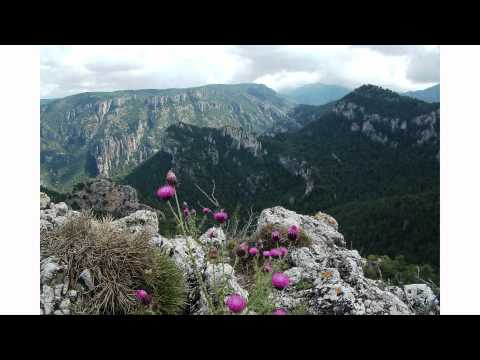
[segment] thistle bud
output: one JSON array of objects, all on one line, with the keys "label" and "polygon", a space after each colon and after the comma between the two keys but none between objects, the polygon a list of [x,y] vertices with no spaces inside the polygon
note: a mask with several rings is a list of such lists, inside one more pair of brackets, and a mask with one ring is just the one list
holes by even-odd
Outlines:
[{"label": "thistle bud", "polygon": [[167,173],[166,178],[167,183],[172,186],[175,186],[177,182],[177,179],[175,173],[171,170],[170,169]]}]

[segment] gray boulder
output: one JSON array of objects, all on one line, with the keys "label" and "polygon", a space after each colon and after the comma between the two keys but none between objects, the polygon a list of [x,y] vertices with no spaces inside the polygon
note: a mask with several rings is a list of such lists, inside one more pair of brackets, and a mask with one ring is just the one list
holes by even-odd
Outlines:
[{"label": "gray boulder", "polygon": [[123,230],[127,230],[133,233],[145,230],[149,232],[153,235],[158,233],[158,218],[156,212],[147,210],[139,210],[127,216],[114,221],[113,224],[119,228]]},{"label": "gray boulder", "polygon": [[50,204],[50,200],[49,196],[45,193],[44,192],[40,192],[40,209],[46,209],[48,208]]},{"label": "gray boulder", "polygon": [[64,202],[62,202],[57,204],[56,203],[55,208],[57,216],[64,216],[67,214],[68,208],[67,204]]},{"label": "gray boulder", "polygon": [[392,286],[386,287],[386,290],[396,295],[412,309],[415,313],[420,314],[434,314],[438,312],[435,294],[429,286],[425,284],[409,284],[401,287],[397,286]]},{"label": "gray boulder", "polygon": [[246,299],[248,299],[248,292],[239,285],[231,265],[224,263],[208,263],[205,272],[205,278],[207,286],[212,293],[215,293],[217,288],[224,286],[226,291],[227,296],[233,293],[238,293]]},{"label": "gray boulder", "polygon": [[89,269],[85,269],[80,273],[79,277],[79,281],[80,279],[89,291],[95,290],[94,289],[95,287],[93,279],[91,273]]},{"label": "gray boulder", "polygon": [[194,267],[191,256],[195,259],[196,269],[202,274],[206,266],[205,257],[205,252],[201,245],[195,241],[192,237],[186,237],[178,236],[172,239],[165,238],[157,234],[152,240],[155,245],[160,248],[162,252],[170,256],[179,267],[181,269],[189,276],[194,275]]},{"label": "gray boulder", "polygon": [[200,235],[199,241],[202,245],[206,247],[209,245],[223,246],[226,240],[226,237],[224,232],[222,228],[218,227],[213,227],[209,229],[201,236]]},{"label": "gray boulder", "polygon": [[[311,314],[363,315],[376,314],[414,314],[419,307],[411,307],[396,293],[381,288],[379,283],[364,276],[363,269],[365,262],[356,250],[349,250],[344,247],[345,242],[342,235],[336,229],[332,220],[322,213],[322,220],[299,214],[281,207],[276,207],[263,210],[258,220],[257,229],[269,224],[280,226],[288,226],[295,224],[301,227],[312,240],[311,247],[290,248],[286,259],[293,266],[285,272],[292,282],[287,288],[280,291],[274,290],[273,299],[276,306],[281,306],[290,310],[300,304],[305,305]],[[417,288],[412,288],[411,293],[415,292]],[[427,289],[423,293],[428,294]]]},{"label": "gray boulder", "polygon": [[296,212],[278,206],[272,208],[266,209],[261,212],[257,225],[257,230],[268,224],[287,227],[294,225],[300,226],[311,239],[314,244],[323,244],[345,246],[344,236],[333,227],[321,220],[315,218],[311,216],[297,214]]}]

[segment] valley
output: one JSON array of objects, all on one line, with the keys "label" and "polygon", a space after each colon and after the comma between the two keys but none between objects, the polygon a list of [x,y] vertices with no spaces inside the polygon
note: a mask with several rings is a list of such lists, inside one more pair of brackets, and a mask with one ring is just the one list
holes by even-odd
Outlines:
[{"label": "valley", "polygon": [[253,84],[215,85],[186,89],[121,91],[109,93],[84,93],[41,104],[41,186],[62,193],[71,192],[74,186],[97,176],[111,178],[117,183],[134,187],[142,203],[160,210],[167,209],[155,196],[155,190],[164,183],[165,173],[172,168],[180,179],[181,199],[198,209],[208,205],[197,186],[210,193],[215,183],[215,195],[224,208],[240,216],[274,206],[281,206],[305,214],[313,214],[320,210],[330,214],[339,220],[348,246],[358,248],[362,255],[404,255],[408,262],[431,265],[438,272],[439,264],[439,165],[440,103],[429,103],[372,85],[364,85],[335,100],[319,105],[297,104],[263,85]]}]

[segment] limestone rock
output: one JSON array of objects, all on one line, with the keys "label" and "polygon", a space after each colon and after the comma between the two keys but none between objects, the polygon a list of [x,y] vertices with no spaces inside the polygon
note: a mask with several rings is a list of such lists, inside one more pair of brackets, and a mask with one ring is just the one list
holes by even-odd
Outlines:
[{"label": "limestone rock", "polygon": [[305,278],[303,274],[304,272],[302,268],[300,267],[293,267],[284,272],[284,274],[288,276],[290,281],[290,285],[294,285],[301,281],[301,280]]},{"label": "limestone rock", "polygon": [[55,299],[54,292],[53,288],[47,285],[43,285],[40,300],[43,307],[44,315],[48,315],[52,313],[54,309],[54,303]]},{"label": "limestone rock", "polygon": [[267,209],[262,211],[258,219],[257,230],[268,224],[280,226],[288,227],[294,224],[300,226],[311,239],[313,243],[343,246],[345,245],[345,241],[343,235],[336,230],[331,226],[322,221],[310,216],[297,214],[296,212],[295,212],[279,206]]},{"label": "limestone rock", "polygon": [[41,261],[40,266],[40,280],[42,284],[47,284],[52,282],[52,280],[56,279],[58,274],[64,271],[64,267],[59,264],[59,260],[55,257],[47,257]]},{"label": "limestone rock", "polygon": [[40,195],[40,209],[47,209],[50,204],[50,200],[49,196],[45,193],[41,192]]},{"label": "limestone rock", "polygon": [[[299,304],[305,305],[311,314],[340,314],[344,315],[381,314],[411,314],[418,313],[421,304],[428,302],[431,297],[428,291],[415,286],[409,288],[413,298],[417,298],[417,293],[426,294],[418,299],[416,308],[412,306],[398,294],[382,288],[380,282],[365,278],[363,271],[365,261],[356,250],[349,250],[344,247],[343,236],[323,216],[321,221],[317,218],[299,214],[281,207],[276,207],[263,210],[258,220],[257,229],[269,224],[281,226],[299,225],[313,241],[311,247],[290,248],[287,257],[288,261],[293,267],[285,271],[291,282],[287,288],[281,291],[274,291],[273,298],[275,305],[291,310]],[[311,282],[311,286],[298,286],[301,281],[307,281],[307,285]]]},{"label": "limestone rock", "polygon": [[68,297],[71,301],[75,301],[77,298],[77,291],[72,289],[67,292]]},{"label": "limestone rock", "polygon": [[53,224],[47,220],[41,219],[40,222],[40,230],[43,231],[49,231],[53,230]]},{"label": "limestone rock", "polygon": [[409,284],[402,287],[394,286],[388,287],[385,289],[395,294],[413,309],[414,312],[418,314],[427,314],[434,313],[438,312],[436,300],[436,296],[429,286],[425,284]]},{"label": "limestone rock", "polygon": [[61,301],[61,302],[59,306],[60,310],[62,310],[64,313],[66,309],[67,310],[69,311],[71,304],[70,300],[68,298]]},{"label": "limestone rock", "polygon": [[205,252],[202,248],[201,244],[198,243],[191,237],[186,238],[181,236],[178,236],[172,239],[168,239],[157,235],[152,241],[158,247],[162,250],[162,252],[172,257],[176,264],[190,276],[194,274],[194,267],[191,260],[190,254],[195,260],[197,270],[202,273],[206,265],[205,260]]},{"label": "limestone rock", "polygon": [[132,233],[140,231],[145,230],[149,232],[153,235],[158,233],[158,218],[156,213],[152,211],[146,210],[139,210],[129,215],[114,221],[113,224],[121,229],[130,230]]},{"label": "limestone rock", "polygon": [[79,211],[74,211],[68,208],[68,207],[64,202],[56,204],[52,202],[48,206],[48,207],[40,210],[40,231],[50,231],[57,227],[63,225],[68,218],[80,215]]},{"label": "limestone rock", "polygon": [[67,214],[68,208],[67,204],[64,202],[62,202],[55,205],[55,207],[57,216],[64,216]]},{"label": "limestone rock", "polygon": [[248,299],[248,292],[239,285],[231,265],[224,263],[225,264],[220,263],[214,264],[209,262],[205,271],[205,277],[208,288],[215,293],[215,289],[221,286],[225,285],[227,288],[227,294],[237,293],[246,299]]},{"label": "limestone rock", "polygon": [[223,244],[225,242],[226,238],[225,234],[222,228],[218,227],[213,227],[209,229],[201,236],[200,235],[199,242],[204,246],[206,246],[210,244],[219,246]]},{"label": "limestone rock", "polygon": [[154,209],[146,205],[139,202],[137,192],[133,187],[126,185],[122,185],[116,184],[108,178],[101,177],[78,184],[72,193],[68,195],[66,202],[72,207],[76,209],[92,209],[96,211],[112,214],[116,216],[127,216],[139,210],[145,210],[154,211]]},{"label": "limestone rock", "polygon": [[80,281],[81,279],[89,291],[92,291],[95,287],[90,270],[89,269],[85,269],[80,273],[79,277]]},{"label": "limestone rock", "polygon": [[338,223],[336,220],[336,219],[329,215],[320,211],[318,211],[313,217],[321,221],[322,221],[331,226],[336,230],[338,231]]}]

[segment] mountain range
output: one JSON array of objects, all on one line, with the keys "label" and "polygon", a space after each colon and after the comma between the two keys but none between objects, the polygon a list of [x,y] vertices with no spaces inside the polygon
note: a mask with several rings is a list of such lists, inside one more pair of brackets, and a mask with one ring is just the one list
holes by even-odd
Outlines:
[{"label": "mountain range", "polygon": [[319,83],[305,85],[284,91],[280,93],[292,101],[298,104],[313,105],[323,105],[341,98],[351,92],[352,90],[344,87]]},{"label": "mountain range", "polygon": [[109,93],[84,93],[60,99],[41,105],[41,179],[43,185],[63,190],[70,188],[79,181],[86,178],[99,175],[113,177],[124,174],[157,152],[161,147],[164,140],[164,129],[173,124],[183,123],[204,127],[212,127],[235,126],[261,134],[290,121],[288,113],[294,106],[265,85],[249,84],[237,85],[212,85],[188,89],[120,91]]},{"label": "mountain range", "polygon": [[404,95],[428,102],[440,102],[440,84],[436,85],[423,90],[407,92]]},{"label": "mountain range", "polygon": [[41,105],[41,181],[43,186],[64,192],[70,190],[74,184],[94,176],[112,177],[117,182],[133,186],[144,203],[165,211],[165,205],[154,197],[155,190],[164,182],[165,173],[172,167],[180,180],[178,188],[180,199],[198,208],[209,205],[196,184],[209,193],[215,183],[215,195],[224,208],[243,214],[272,206],[281,205],[307,214],[320,210],[332,213],[345,228],[346,239],[366,254],[405,255],[409,261],[430,264],[437,268],[439,263],[439,142],[440,120],[439,103],[428,103],[372,85],[361,86],[338,99],[319,106],[299,105],[263,85],[253,84],[213,85],[190,89],[144,90],[79,94]]},{"label": "mountain range", "polygon": [[[318,83],[314,83],[282,91],[280,94],[284,96],[289,100],[297,104],[313,105],[317,106],[326,104],[338,100],[352,91],[352,89],[340,86]],[[427,102],[440,102],[440,84],[422,90],[405,92],[401,95],[412,97]]]}]

